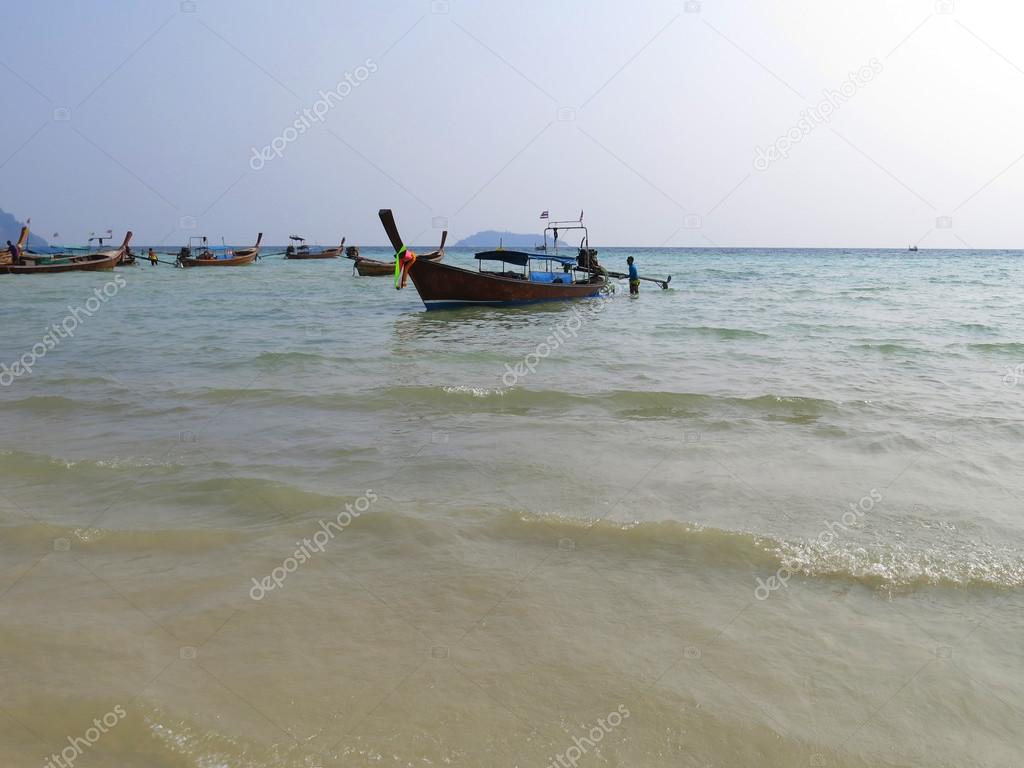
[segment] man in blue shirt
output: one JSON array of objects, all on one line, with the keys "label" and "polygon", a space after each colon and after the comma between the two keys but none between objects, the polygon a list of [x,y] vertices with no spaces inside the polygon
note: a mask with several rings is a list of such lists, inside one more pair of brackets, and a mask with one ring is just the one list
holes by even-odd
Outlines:
[{"label": "man in blue shirt", "polygon": [[637,268],[634,263],[634,258],[631,256],[627,258],[629,281],[629,290],[631,295],[638,295],[640,282]]}]

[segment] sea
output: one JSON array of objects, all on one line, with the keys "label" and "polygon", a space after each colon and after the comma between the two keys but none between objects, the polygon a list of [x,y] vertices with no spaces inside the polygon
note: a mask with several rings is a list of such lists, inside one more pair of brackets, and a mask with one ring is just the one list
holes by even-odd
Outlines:
[{"label": "sea", "polygon": [[[356,278],[348,260],[287,261],[265,247],[266,258],[246,268],[181,270],[144,263],[112,272],[0,277],[0,764],[13,767],[316,768],[323,766],[952,767],[1024,765],[1024,251],[608,248],[599,252],[604,266],[622,272],[633,255],[642,276],[673,277],[667,290],[646,281],[635,299],[620,280],[611,294],[574,303],[426,312],[412,286],[397,292],[390,278]],[[472,251],[452,248],[446,261],[471,267]],[[363,256],[391,258],[388,249],[363,248]]]}]

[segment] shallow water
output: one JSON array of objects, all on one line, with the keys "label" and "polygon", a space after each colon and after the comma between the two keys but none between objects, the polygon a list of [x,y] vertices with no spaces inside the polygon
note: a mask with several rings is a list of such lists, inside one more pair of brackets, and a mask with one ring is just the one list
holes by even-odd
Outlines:
[{"label": "shallow water", "polygon": [[[270,256],[252,267],[220,270],[124,269],[124,286],[0,393],[0,757],[9,765],[41,765],[119,705],[126,714],[75,757],[96,766],[555,765],[974,766],[1019,765],[1024,682],[1024,482],[1019,471],[1024,389],[1024,261],[1020,252],[608,250],[601,260],[615,270],[634,254],[643,274],[674,275],[669,292],[645,282],[638,300],[625,293],[575,304],[426,313],[412,289],[397,293],[388,278],[353,278],[348,261],[290,262]],[[10,366],[114,275],[0,277],[0,362]],[[471,253],[452,249],[448,260],[469,265]]]}]

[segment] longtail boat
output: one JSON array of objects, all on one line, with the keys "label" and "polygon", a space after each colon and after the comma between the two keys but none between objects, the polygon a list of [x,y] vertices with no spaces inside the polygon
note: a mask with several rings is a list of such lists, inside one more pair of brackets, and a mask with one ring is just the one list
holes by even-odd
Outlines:
[{"label": "longtail boat", "polygon": [[[90,233],[86,246],[58,246],[61,250],[56,253],[43,253],[22,249],[23,256],[29,258],[52,259],[56,257],[57,261],[80,257],[94,257],[98,254],[111,252],[112,250],[109,246],[105,248],[107,241],[112,239],[112,230],[108,230],[103,234]],[[129,246],[125,248],[116,266],[130,266],[136,264],[136,257]]]},{"label": "longtail boat", "polygon": [[263,234],[259,233],[255,245],[251,247],[227,251],[222,257],[209,248],[206,236],[190,238],[189,245],[182,248],[177,257],[177,263],[184,267],[217,266],[236,266],[250,264],[258,257]]},{"label": "longtail boat", "polygon": [[355,260],[354,267],[355,271],[361,276],[388,276],[394,274],[394,264],[371,259],[360,258]]},{"label": "longtail boat", "polygon": [[[106,245],[106,241],[112,240],[113,234],[111,229],[107,229],[105,233],[98,234],[91,232],[87,240],[87,245],[79,247],[73,246],[63,246],[63,251],[70,255],[88,255],[111,250]],[[125,250],[120,260],[118,261],[117,266],[135,265],[136,256],[128,246]]]},{"label": "longtail boat", "polygon": [[[582,299],[599,295],[607,284],[607,277],[596,272],[596,251],[588,247],[588,236],[582,222],[572,222],[562,229],[583,229],[584,235],[578,259],[553,253],[530,253],[519,251],[500,250],[477,253],[479,272],[426,260],[408,252],[399,235],[391,209],[381,209],[378,214],[395,251],[400,267],[396,288],[404,287],[406,276],[410,278],[428,310],[472,306],[504,306],[558,300]],[[502,271],[483,271],[484,264],[500,262]],[[557,226],[565,222],[552,222]]]},{"label": "longtail boat", "polygon": [[[388,262],[360,257],[357,248],[354,253],[346,253],[347,257],[355,261],[354,269],[361,276],[390,276],[395,274],[395,265],[393,261]],[[440,262],[445,254],[444,248],[448,233],[445,229],[442,233],[440,246],[437,250],[427,254],[417,256],[417,259],[434,262]]]},{"label": "longtail boat", "polygon": [[[9,254],[4,255],[4,263],[0,263],[0,274],[44,274],[75,271],[93,271],[113,269],[129,252],[128,245],[132,237],[132,232],[128,231],[120,248],[90,253],[41,254],[37,253],[22,253],[20,264],[13,264]],[[23,227],[22,233],[19,239],[19,247],[28,239],[28,227]]]},{"label": "longtail boat", "polygon": [[295,235],[290,235],[289,238],[292,242],[287,248],[285,252],[285,258],[290,259],[330,259],[337,258],[344,253],[345,238],[343,237],[339,246],[332,248],[328,248],[317,250],[312,250],[306,243],[305,238]]},{"label": "longtail boat", "polygon": [[[87,241],[88,245],[84,248],[68,248],[68,251],[74,252],[79,251],[86,254],[105,251],[105,241],[112,239],[113,235],[112,230],[108,229],[106,232],[98,235],[94,232],[91,233]],[[118,266],[134,264],[135,258],[129,247],[118,262]],[[95,251],[91,250],[95,247]]]}]

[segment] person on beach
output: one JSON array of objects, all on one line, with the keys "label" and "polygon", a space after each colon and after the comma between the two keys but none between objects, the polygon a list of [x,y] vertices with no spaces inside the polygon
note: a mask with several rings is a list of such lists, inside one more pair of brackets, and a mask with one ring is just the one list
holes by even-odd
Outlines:
[{"label": "person on beach", "polygon": [[8,252],[11,258],[11,263],[18,266],[21,262],[20,255],[20,248],[7,239],[6,243]]},{"label": "person on beach", "polygon": [[631,295],[638,295],[640,282],[637,268],[634,263],[634,258],[631,256],[627,258],[629,282],[629,290]]},{"label": "person on beach", "polygon": [[148,256],[151,266],[156,266],[158,262],[157,256],[153,248],[151,246],[148,251]]}]

